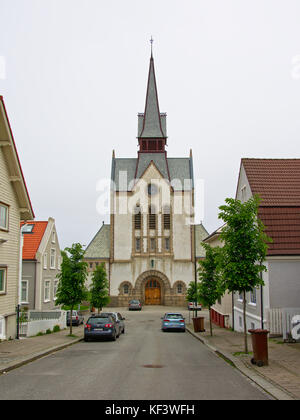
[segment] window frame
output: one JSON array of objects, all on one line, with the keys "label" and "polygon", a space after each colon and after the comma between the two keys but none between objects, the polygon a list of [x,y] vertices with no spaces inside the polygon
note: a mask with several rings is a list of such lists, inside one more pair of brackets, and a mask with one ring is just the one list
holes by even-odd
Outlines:
[{"label": "window frame", "polygon": [[[56,269],[56,250],[55,248],[51,248],[50,253],[50,269]],[[54,262],[52,266],[52,258],[52,256],[54,260],[53,261]],[[52,255],[53,250],[54,252]]]},{"label": "window frame", "polygon": [[[0,202],[0,215],[1,213],[1,207],[5,208],[6,210],[5,220],[6,222],[5,226],[1,226],[1,223],[0,226],[0,230],[5,231],[9,231],[9,205],[6,204],[2,202]],[[0,224],[1,222],[1,217],[0,219]]]},{"label": "window frame", "polygon": [[[51,286],[51,280],[49,279],[44,281],[44,303],[46,303],[50,302],[51,298],[50,294]],[[48,299],[46,295],[46,290],[48,290],[49,295]],[[49,284],[49,285],[47,288],[46,285],[48,282]]]},{"label": "window frame", "polygon": [[[25,279],[22,279],[21,282],[21,289],[20,294],[21,292],[20,301],[21,299],[21,304],[27,304],[29,303],[28,299],[29,293],[28,294],[29,290],[29,281]],[[23,283],[26,283],[26,299],[23,299]]]},{"label": "window frame", "polygon": [[1,270],[4,274],[3,279],[3,284],[2,291],[0,288],[0,295],[4,295],[8,292],[6,291],[7,285],[7,267],[5,266],[0,266],[0,272]]},{"label": "window frame", "polygon": [[58,298],[56,297],[58,286],[59,280],[57,279],[55,279],[53,283],[53,299],[54,301]]}]

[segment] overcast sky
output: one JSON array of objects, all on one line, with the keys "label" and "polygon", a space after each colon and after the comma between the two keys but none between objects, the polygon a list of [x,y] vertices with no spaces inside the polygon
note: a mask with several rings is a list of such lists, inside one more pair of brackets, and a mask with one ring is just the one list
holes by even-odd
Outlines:
[{"label": "overcast sky", "polygon": [[187,157],[193,149],[195,180],[203,179],[205,184],[203,216],[197,193],[197,220],[203,219],[203,224],[210,233],[219,226],[218,209],[226,197],[234,197],[241,157],[299,158],[300,118],[300,0],[97,0],[0,0],[0,92],[5,101],[26,181],[37,220],[47,220],[49,216],[55,217],[61,248],[78,241],[87,246],[104,220],[109,223],[109,216],[97,213],[96,204],[101,193],[95,189],[99,180],[110,177],[112,149],[116,150],[116,157],[137,157],[137,113],[144,111],[150,52],[150,36],[154,38],[154,55],[160,110],[168,113],[168,157]]}]

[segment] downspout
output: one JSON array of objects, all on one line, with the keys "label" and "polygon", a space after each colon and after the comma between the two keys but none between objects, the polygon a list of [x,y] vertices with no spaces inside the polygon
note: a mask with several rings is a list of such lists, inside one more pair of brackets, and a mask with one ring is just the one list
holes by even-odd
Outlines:
[{"label": "downspout", "polygon": [[[263,293],[263,285],[261,285],[261,329],[264,329],[264,310]],[[260,272],[261,280],[263,280],[262,272]]]}]

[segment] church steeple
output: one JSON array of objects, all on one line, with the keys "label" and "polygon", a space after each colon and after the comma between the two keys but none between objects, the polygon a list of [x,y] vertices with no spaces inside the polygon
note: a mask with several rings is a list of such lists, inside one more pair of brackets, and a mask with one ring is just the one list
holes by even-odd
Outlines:
[{"label": "church steeple", "polygon": [[165,149],[167,135],[166,134],[166,114],[160,114],[157,89],[155,74],[154,61],[151,47],[151,54],[148,79],[146,98],[145,109],[144,113],[138,115],[139,119],[138,130],[138,136],[140,148],[140,151],[149,152],[163,152]]}]

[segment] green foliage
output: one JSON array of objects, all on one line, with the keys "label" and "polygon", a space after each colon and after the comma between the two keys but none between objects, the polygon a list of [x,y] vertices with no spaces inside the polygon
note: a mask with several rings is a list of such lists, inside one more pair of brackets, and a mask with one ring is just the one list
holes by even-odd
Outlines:
[{"label": "green foliage", "polygon": [[55,333],[60,331],[61,330],[59,325],[55,325],[53,328],[53,332]]},{"label": "green foliage", "polygon": [[52,333],[51,329],[47,329],[46,332],[46,334],[51,334]]},{"label": "green foliage", "polygon": [[108,280],[104,262],[98,266],[96,268],[92,276],[92,283],[89,294],[90,300],[91,305],[96,308],[100,310],[108,304],[110,300],[109,293],[109,284]]},{"label": "green foliage", "polygon": [[61,252],[62,258],[61,270],[57,277],[59,278],[59,282],[56,297],[56,305],[67,305],[72,310],[86,298],[87,292],[85,286],[85,282],[87,275],[87,263],[83,262],[84,252],[82,245],[78,243],[74,243],[71,248],[65,248],[65,250]]},{"label": "green foliage", "polygon": [[240,200],[230,199],[225,199],[227,205],[221,206],[219,216],[226,224],[222,231],[220,237],[224,244],[221,266],[222,268],[222,276],[224,283],[224,288],[230,292],[247,292],[253,290],[254,287],[264,284],[260,274],[262,271],[266,271],[266,267],[262,264],[265,259],[267,250],[267,243],[272,241],[264,232],[264,227],[261,221],[258,217],[258,209],[260,201],[259,197],[255,196],[243,204]]},{"label": "green foliage", "polygon": [[202,244],[206,252],[206,256],[204,260],[200,260],[199,263],[200,268],[198,270],[199,276],[198,291],[199,297],[199,301],[205,306],[209,308],[224,294],[224,290],[222,289],[222,285],[220,273],[220,262],[222,253],[222,249],[218,247],[214,248],[207,244]]},{"label": "green foliage", "polygon": [[194,281],[192,281],[191,283],[190,281],[186,294],[186,300],[189,302],[194,302],[198,301],[198,297],[199,299],[198,293],[196,293],[196,285]]}]

